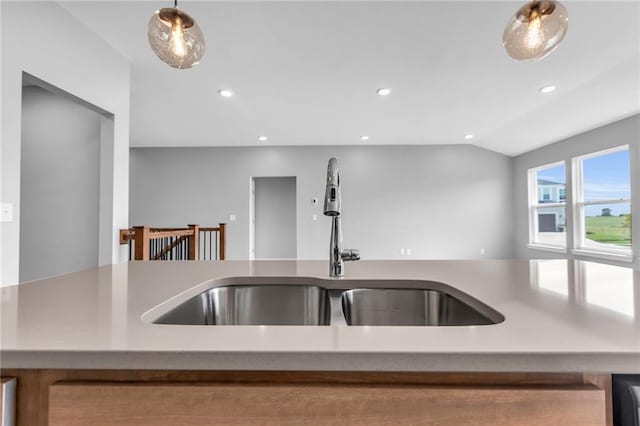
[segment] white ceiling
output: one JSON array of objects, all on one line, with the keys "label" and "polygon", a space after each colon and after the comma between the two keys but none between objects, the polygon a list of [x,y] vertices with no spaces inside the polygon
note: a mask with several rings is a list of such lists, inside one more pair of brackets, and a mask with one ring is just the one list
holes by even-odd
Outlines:
[{"label": "white ceiling", "polygon": [[[146,31],[147,20],[157,8],[172,5],[172,1],[67,1],[60,4],[97,33],[132,62],[131,124],[132,146],[255,146],[259,135],[268,135],[270,145],[407,144],[461,144],[466,133],[474,133],[473,144],[513,156],[639,112],[640,108],[640,4],[636,2],[564,2],[569,11],[570,27],[566,39],[553,54],[536,63],[517,63],[508,57],[501,44],[503,26],[522,2],[445,1],[413,2],[230,2],[180,1],[180,7],[196,18],[206,36],[207,50],[203,63],[191,70],[174,70],[157,59],[147,46]],[[551,83],[558,85],[558,91],[543,96],[538,88]],[[217,89],[230,88],[237,94],[228,100],[217,95]],[[384,99],[375,94],[378,87],[391,87],[394,93]],[[361,142],[360,135],[370,135],[370,141]]]}]

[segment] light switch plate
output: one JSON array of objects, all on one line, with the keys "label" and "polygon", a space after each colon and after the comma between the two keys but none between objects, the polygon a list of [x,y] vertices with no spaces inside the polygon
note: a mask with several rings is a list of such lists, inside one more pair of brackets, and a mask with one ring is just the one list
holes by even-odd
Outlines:
[{"label": "light switch plate", "polygon": [[0,222],[13,222],[13,204],[11,203],[0,203]]},{"label": "light switch plate", "polygon": [[232,222],[236,221],[236,215],[234,214],[230,214],[229,217],[229,221]]}]

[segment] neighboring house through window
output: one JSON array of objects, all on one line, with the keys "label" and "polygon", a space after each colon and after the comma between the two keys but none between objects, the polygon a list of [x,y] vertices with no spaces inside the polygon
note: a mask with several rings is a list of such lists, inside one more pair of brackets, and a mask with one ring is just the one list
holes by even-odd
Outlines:
[{"label": "neighboring house through window", "polygon": [[562,162],[539,167],[529,170],[529,176],[530,244],[562,249],[566,247],[566,204],[564,196],[566,192],[565,183],[565,166]]},{"label": "neighboring house through window", "polygon": [[[566,170],[564,161],[529,169],[528,174],[529,196],[529,247],[565,251],[568,246],[573,254],[610,258],[621,260],[631,259],[632,233],[630,161],[629,146],[625,145],[572,158],[569,171],[572,178],[571,197],[572,204],[567,206]],[[567,214],[571,216],[571,229],[573,237],[569,245],[566,238]]]}]

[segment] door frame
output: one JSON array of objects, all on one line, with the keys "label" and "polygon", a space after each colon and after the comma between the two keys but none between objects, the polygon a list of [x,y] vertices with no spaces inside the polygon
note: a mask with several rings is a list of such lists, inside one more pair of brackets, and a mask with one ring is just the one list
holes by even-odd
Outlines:
[{"label": "door frame", "polygon": [[[22,71],[21,92],[26,85],[36,86],[52,94],[62,97],[97,113],[100,117],[100,132],[98,165],[99,169],[99,186],[98,227],[96,234],[98,250],[97,266],[109,265],[114,263],[113,256],[115,249],[124,254],[123,248],[119,247],[118,239],[118,233],[114,232],[113,225],[114,214],[113,207],[115,201],[113,192],[114,186],[114,171],[115,159],[114,155],[115,139],[115,115],[110,112],[27,72]],[[20,219],[20,202],[19,207],[14,214],[18,214],[18,228],[22,226]],[[18,283],[21,279],[19,273],[21,260],[18,253]],[[18,189],[22,190],[21,182]],[[19,141],[22,143],[22,133]]]}]

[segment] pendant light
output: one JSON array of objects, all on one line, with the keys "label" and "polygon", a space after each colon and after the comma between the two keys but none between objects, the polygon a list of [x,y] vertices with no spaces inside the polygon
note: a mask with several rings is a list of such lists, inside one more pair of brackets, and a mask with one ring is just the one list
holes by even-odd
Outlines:
[{"label": "pendant light", "polygon": [[160,59],[172,67],[182,69],[190,68],[199,63],[205,52],[205,43],[203,34],[194,19],[186,13],[177,8],[177,0],[175,0],[173,8],[163,8],[155,12],[148,24],[148,39],[151,48]]},{"label": "pendant light", "polygon": [[509,56],[518,61],[535,61],[543,58],[553,51],[563,39],[568,29],[568,16],[566,8],[556,0],[533,0],[520,8],[510,20],[503,33],[503,44]]}]

